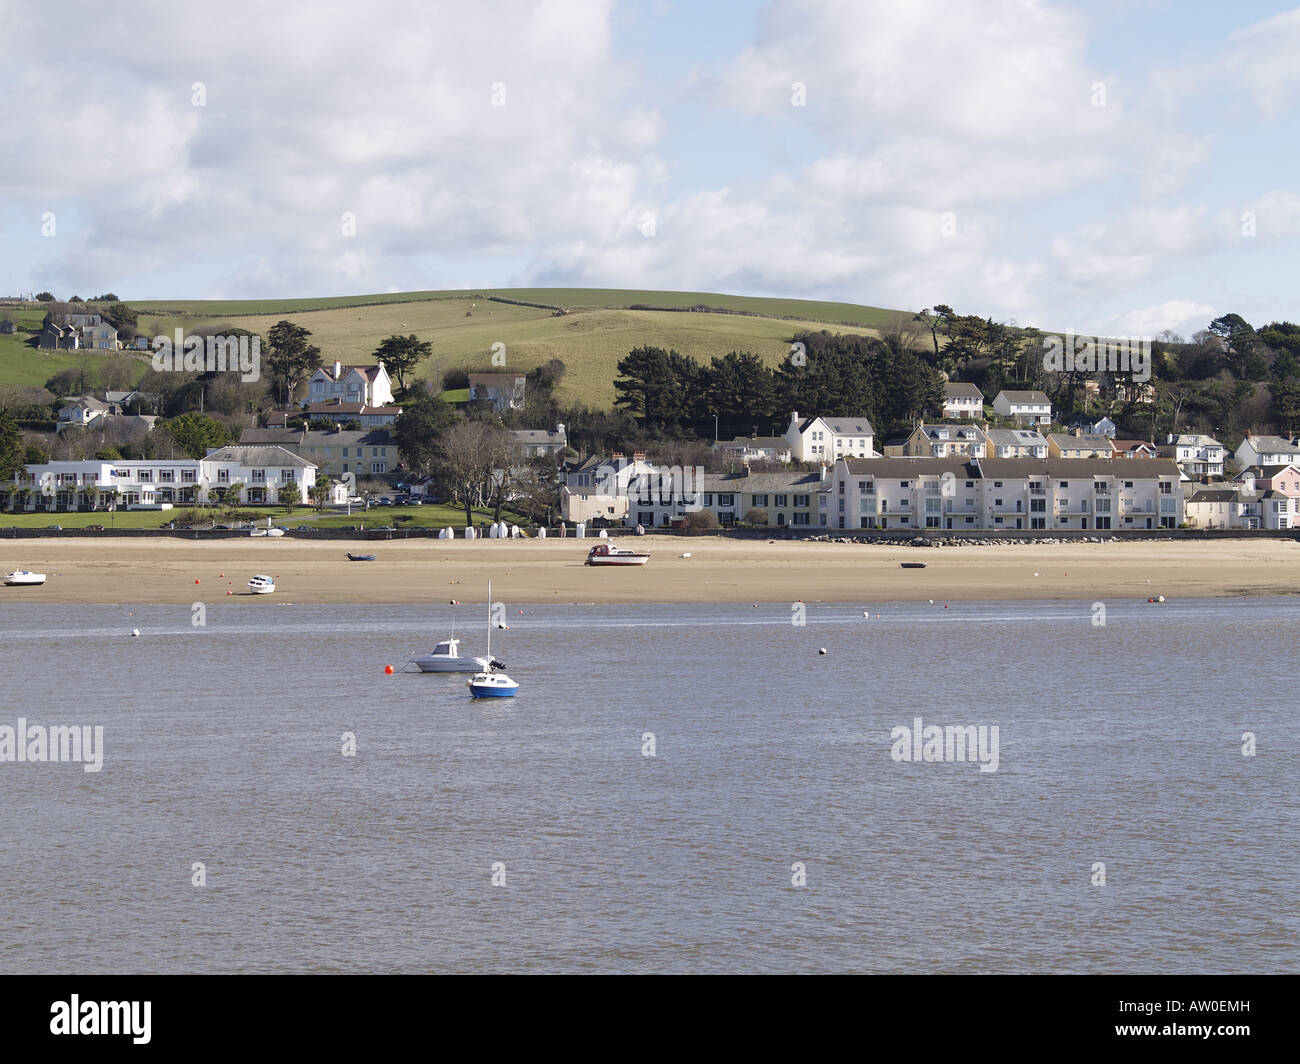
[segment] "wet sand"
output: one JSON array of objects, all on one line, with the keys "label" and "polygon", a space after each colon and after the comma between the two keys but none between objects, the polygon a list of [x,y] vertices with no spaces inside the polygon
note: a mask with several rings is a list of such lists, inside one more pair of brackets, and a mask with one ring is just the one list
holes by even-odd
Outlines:
[{"label": "wet sand", "polygon": [[[227,539],[216,541],[132,538],[13,540],[0,544],[0,568],[24,568],[49,574],[46,585],[36,588],[0,587],[0,603],[190,603],[225,596],[251,603],[410,603],[484,600],[487,580],[492,579],[494,598],[508,602],[738,602],[1068,599],[1282,595],[1300,593],[1300,544],[1286,540],[980,546],[932,548],[756,540],[726,540],[649,535],[620,545],[651,551],[651,562],[641,568],[594,568],[582,564],[592,540],[437,541],[419,540],[314,542],[294,539]],[[257,572],[274,575],[278,591],[272,596],[249,596],[246,581]],[[376,554],[375,563],[348,562],[346,551]],[[901,561],[925,561],[926,569],[901,569]]]}]

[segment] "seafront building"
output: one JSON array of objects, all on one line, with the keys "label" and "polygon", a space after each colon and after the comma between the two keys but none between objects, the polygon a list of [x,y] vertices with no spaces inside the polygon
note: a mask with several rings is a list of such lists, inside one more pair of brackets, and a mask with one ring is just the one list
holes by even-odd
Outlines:
[{"label": "seafront building", "polygon": [[301,498],[306,499],[315,484],[316,466],[281,447],[235,445],[215,450],[202,459],[176,459],[59,461],[28,465],[9,482],[0,484],[0,510],[26,512],[52,512],[129,507],[205,503],[237,487],[240,504],[271,504],[279,502],[282,489],[290,483],[296,484]]},{"label": "seafront building", "polygon": [[1142,530],[1180,527],[1185,521],[1183,486],[1177,464],[1167,459],[1087,459],[890,457],[842,460],[813,472],[705,474],[683,480],[655,470],[629,480],[626,524],[668,528],[694,510],[709,510],[725,528],[764,515],[767,528],[1023,531],[1076,530]]}]

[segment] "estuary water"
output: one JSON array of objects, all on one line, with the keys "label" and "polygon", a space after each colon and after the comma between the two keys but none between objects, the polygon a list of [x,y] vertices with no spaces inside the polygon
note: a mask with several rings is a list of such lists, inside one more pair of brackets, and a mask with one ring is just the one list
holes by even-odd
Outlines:
[{"label": "estuary water", "polygon": [[[264,599],[213,604],[201,617],[186,607],[46,606],[6,594],[0,606],[0,727],[102,726],[102,770],[70,762],[0,760],[0,972],[1283,972],[1300,968],[1300,728],[1289,666],[1300,632],[1300,599],[1109,602],[1103,618],[1086,602],[817,605],[517,606],[506,595],[491,647],[522,687],[514,700],[470,701],[463,679],[401,672],[406,657],[457,630],[464,654],[484,652],[484,607],[300,606]],[[927,725],[997,728],[996,771],[990,762],[895,759],[922,748],[896,736]]]}]

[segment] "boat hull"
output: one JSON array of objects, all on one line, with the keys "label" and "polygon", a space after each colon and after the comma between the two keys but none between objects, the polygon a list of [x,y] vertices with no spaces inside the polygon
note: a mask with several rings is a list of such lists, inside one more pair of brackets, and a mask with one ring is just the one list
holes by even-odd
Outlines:
[{"label": "boat hull", "polygon": [[479,673],[485,671],[489,664],[485,659],[473,658],[451,658],[444,656],[424,656],[410,659],[416,665],[420,672],[427,673]]},{"label": "boat hull", "polygon": [[590,558],[585,563],[590,566],[641,566],[647,564],[650,555],[621,555]]},{"label": "boat hull", "polygon": [[15,573],[5,576],[4,582],[6,586],[39,586],[44,584],[46,580],[45,574],[24,572],[22,573]]},{"label": "boat hull", "polygon": [[477,699],[496,698],[505,698],[514,697],[516,693],[516,688],[479,687],[471,685],[470,689],[472,697]]}]

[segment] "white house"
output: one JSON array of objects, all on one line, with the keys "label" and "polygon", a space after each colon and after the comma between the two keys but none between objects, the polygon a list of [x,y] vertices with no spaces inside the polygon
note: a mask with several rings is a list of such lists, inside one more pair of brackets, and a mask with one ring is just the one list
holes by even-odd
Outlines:
[{"label": "white house", "polygon": [[297,484],[300,498],[306,500],[315,483],[316,465],[278,445],[241,445],[223,447],[213,451],[199,461],[202,477],[209,493],[216,488],[227,488],[235,484],[241,485],[240,502],[250,504],[277,503],[284,487],[291,483]]},{"label": "white house", "polygon": [[995,398],[993,404],[994,412],[1001,417],[1014,418],[1026,424],[1042,424],[1046,425],[1051,423],[1051,403],[1045,393],[1035,390],[1001,390]]},{"label": "white house", "polygon": [[1184,474],[1190,478],[1223,477],[1226,449],[1218,441],[1209,436],[1200,434],[1167,435],[1166,443],[1158,446],[1160,456],[1174,459]]},{"label": "white house", "polygon": [[980,390],[973,384],[962,382],[945,382],[942,416],[945,419],[982,419],[984,415],[984,399]]},{"label": "white house", "polygon": [[1243,469],[1252,466],[1279,466],[1300,462],[1300,449],[1288,440],[1275,436],[1253,436],[1248,433],[1235,452],[1235,458]]},{"label": "white house", "polygon": [[323,366],[317,369],[308,382],[307,397],[301,405],[305,406],[330,402],[362,405],[374,408],[390,406],[393,402],[390,378],[382,361],[370,366],[360,365],[343,366],[338,360],[331,366]]},{"label": "white house", "polygon": [[789,444],[793,458],[798,461],[831,463],[841,457],[857,457],[868,458],[874,456],[874,429],[866,418],[816,417],[800,419],[797,411],[792,413],[784,438]]}]

